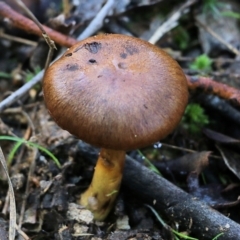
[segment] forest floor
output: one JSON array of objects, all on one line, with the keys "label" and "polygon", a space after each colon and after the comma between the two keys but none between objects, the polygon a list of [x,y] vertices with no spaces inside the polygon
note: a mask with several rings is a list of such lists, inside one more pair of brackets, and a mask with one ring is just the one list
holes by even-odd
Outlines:
[{"label": "forest floor", "polygon": [[[4,157],[0,154],[0,240],[11,239],[29,239],[38,240],[43,239],[66,240],[83,239],[96,240],[107,239],[112,240],[169,239],[240,239],[240,183],[240,150],[240,4],[238,0],[187,0],[183,1],[171,0],[133,0],[117,1],[93,0],[85,1],[59,0],[47,1],[41,0],[23,1],[41,23],[47,33],[57,46],[53,59],[62,54],[79,40],[95,35],[106,33],[118,33],[143,39],[161,48],[177,61],[182,68],[187,79],[189,94],[189,102],[181,121],[176,129],[168,137],[145,148],[127,152],[122,185],[113,210],[104,221],[95,221],[91,212],[80,205],[78,199],[91,182],[99,149],[85,143],[59,127],[50,116],[44,102],[41,82],[49,48],[42,36],[42,32],[25,11],[13,0],[0,1],[0,144]],[[7,177],[9,173],[11,183]]]}]

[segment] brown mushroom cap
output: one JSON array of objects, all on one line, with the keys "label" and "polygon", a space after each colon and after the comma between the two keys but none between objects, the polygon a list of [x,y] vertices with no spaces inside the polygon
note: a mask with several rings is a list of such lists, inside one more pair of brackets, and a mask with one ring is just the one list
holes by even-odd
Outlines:
[{"label": "brown mushroom cap", "polygon": [[91,37],[79,42],[69,49],[60,59],[53,63],[47,71],[44,79],[43,88],[45,101],[51,115],[59,126],[86,142],[101,147],[119,150],[128,150],[143,147],[153,143],[167,136],[176,126],[180,121],[188,100],[188,94],[186,78],[178,64],[166,53],[157,47],[143,40],[127,36],[115,34],[108,34]]}]

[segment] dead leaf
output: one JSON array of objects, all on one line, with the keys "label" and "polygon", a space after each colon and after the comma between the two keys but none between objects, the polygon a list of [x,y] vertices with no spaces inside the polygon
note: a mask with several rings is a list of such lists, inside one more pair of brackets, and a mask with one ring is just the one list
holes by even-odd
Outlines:
[{"label": "dead leaf", "polygon": [[0,148],[0,161],[4,171],[7,177],[9,188],[9,192],[10,210],[9,230],[9,240],[13,240],[15,239],[16,231],[15,227],[16,225],[16,208],[15,197],[13,188],[8,171],[4,155],[3,154],[1,147]]},{"label": "dead leaf", "polygon": [[160,170],[161,173],[167,173],[172,175],[185,176],[194,171],[198,174],[199,174],[205,169],[208,164],[209,163],[208,158],[211,153],[212,152],[206,151],[202,151],[204,152],[199,152],[187,154],[182,157],[176,159],[163,162],[158,162],[154,163],[156,167]]},{"label": "dead leaf", "polygon": [[229,170],[233,172],[235,175],[236,176],[240,179],[240,163],[239,158],[240,160],[240,155],[237,153],[227,149],[218,145],[216,145],[220,153],[221,154],[224,161]]},{"label": "dead leaf", "polygon": [[203,132],[206,136],[212,140],[213,140],[220,143],[231,144],[240,144],[240,140],[233,138],[223,134],[210,129],[205,128],[204,130],[203,128]]}]

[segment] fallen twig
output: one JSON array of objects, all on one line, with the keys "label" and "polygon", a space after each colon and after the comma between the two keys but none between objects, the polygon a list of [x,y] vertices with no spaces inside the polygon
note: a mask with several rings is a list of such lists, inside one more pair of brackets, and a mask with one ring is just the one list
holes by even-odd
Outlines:
[{"label": "fallen twig", "polygon": [[[38,26],[31,20],[15,11],[8,5],[4,2],[0,1],[0,14],[1,16],[9,19],[14,27],[21,29],[28,33],[31,33],[36,35],[42,37],[42,32]],[[49,35],[51,39],[62,46],[69,47],[76,43],[78,41],[73,38],[69,37],[54,30],[45,26],[43,26],[44,31]]]},{"label": "fallen twig", "polygon": [[198,1],[195,0],[190,0],[180,6],[177,10],[174,10],[174,11],[166,21],[157,29],[149,40],[150,43],[154,44],[166,33],[178,25],[178,21],[183,14],[187,12],[185,11],[192,5]]},{"label": "fallen twig", "polygon": [[199,89],[212,94],[216,95],[224,99],[228,100],[234,104],[240,106],[240,90],[237,89],[229,86],[225,84],[215,81],[210,78],[198,76],[192,76],[186,75],[188,83],[188,86],[189,90],[194,90]]},{"label": "fallen twig", "polygon": [[[180,227],[189,231],[201,239],[212,239],[218,234],[223,233],[223,237],[225,240],[240,239],[240,225],[218,212],[209,207],[208,205],[182,190],[168,181],[140,164],[135,160],[128,156],[127,155],[125,164],[123,180],[123,184],[126,189],[131,192],[137,197],[157,210],[163,213],[180,226]],[[79,143],[79,153],[83,159],[95,162],[98,155],[98,150],[95,148],[81,141]]]},{"label": "fallen twig", "polygon": [[103,26],[103,22],[105,18],[114,5],[115,1],[116,0],[108,0],[106,4],[102,8],[96,16],[91,22],[88,26],[80,35],[77,39],[79,41],[84,39],[90,36],[96,32],[99,29]]},{"label": "fallen twig", "polygon": [[196,20],[197,25],[201,27],[216,39],[221,43],[224,45],[232,52],[236,55],[240,56],[240,54],[239,50],[227,42],[220,36],[210,28],[197,19]]},{"label": "fallen twig", "polygon": [[[102,27],[104,18],[105,18],[111,9],[114,5],[115,1],[113,0],[108,0],[107,2],[85,30],[75,39],[73,38],[60,33],[50,28],[43,25],[43,29],[50,37],[50,38],[61,46],[70,47],[76,43],[78,41],[88,37],[95,33],[96,31]],[[15,27],[23,30],[26,32],[34,34],[41,37],[42,36],[42,32],[40,29],[33,21],[18,13],[14,10],[8,5],[4,2],[0,2],[0,15],[7,18],[11,20],[11,24]]]},{"label": "fallen twig", "polygon": [[23,96],[35,85],[40,82],[43,76],[43,70],[42,70],[34,77],[28,82],[25,84],[20,88],[14,92],[1,102],[0,103],[0,113],[5,109],[18,100]]},{"label": "fallen twig", "polygon": [[3,38],[7,40],[18,42],[22,44],[30,45],[31,46],[35,47],[37,46],[37,42],[36,42],[26,39],[14,36],[4,33],[4,32],[1,28],[0,31],[0,38]]}]

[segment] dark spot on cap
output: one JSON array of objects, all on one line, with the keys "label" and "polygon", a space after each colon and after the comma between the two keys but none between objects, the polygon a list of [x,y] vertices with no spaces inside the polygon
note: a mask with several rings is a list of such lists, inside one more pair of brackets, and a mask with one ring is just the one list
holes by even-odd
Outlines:
[{"label": "dark spot on cap", "polygon": [[98,62],[94,59],[89,59],[89,61],[88,62],[93,64]]},{"label": "dark spot on cap", "polygon": [[127,57],[127,54],[125,53],[120,53],[120,57],[124,59],[128,58]]},{"label": "dark spot on cap", "polygon": [[93,43],[86,43],[84,46],[84,48],[90,52],[91,53],[96,54],[101,48],[101,43],[95,42],[91,42]]},{"label": "dark spot on cap", "polygon": [[139,52],[139,51],[136,47],[131,44],[127,44],[123,46],[128,54],[133,55]]},{"label": "dark spot on cap", "polygon": [[148,108],[145,104],[143,105],[145,109],[149,109]]},{"label": "dark spot on cap", "polygon": [[101,78],[102,76],[103,75],[99,75],[98,77],[97,75],[97,78]]},{"label": "dark spot on cap", "polygon": [[127,64],[123,62],[119,62],[121,63],[118,63],[118,67],[121,69],[127,69]]},{"label": "dark spot on cap", "polygon": [[79,69],[79,66],[76,64],[67,64],[66,68],[67,66],[67,70],[71,71],[75,71]]},{"label": "dark spot on cap", "polygon": [[72,56],[72,53],[69,53],[65,54],[65,57],[68,57]]}]

